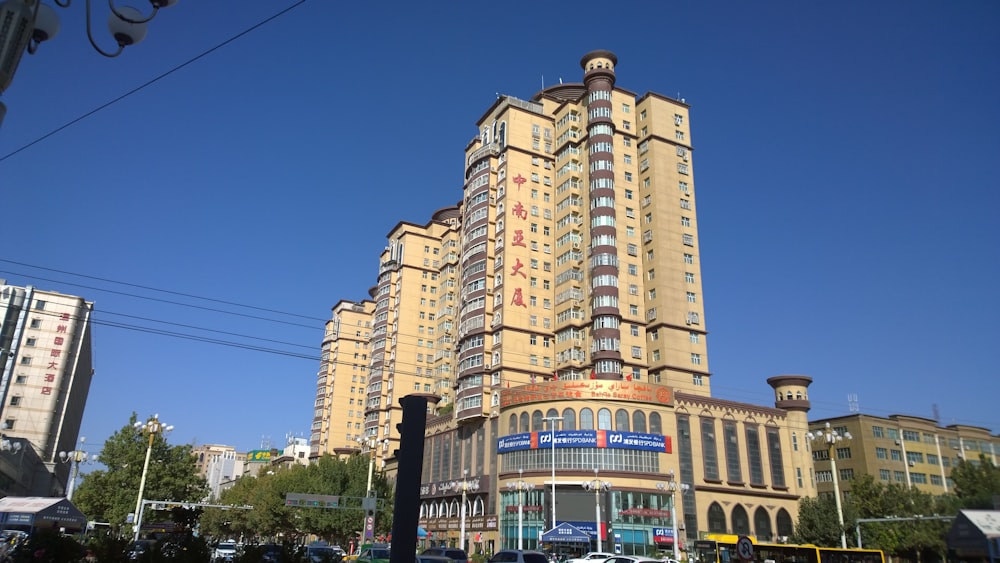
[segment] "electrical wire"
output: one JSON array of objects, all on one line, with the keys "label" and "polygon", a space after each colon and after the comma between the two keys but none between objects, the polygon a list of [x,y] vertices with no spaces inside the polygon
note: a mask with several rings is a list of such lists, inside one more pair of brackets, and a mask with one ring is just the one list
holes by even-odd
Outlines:
[{"label": "electrical wire", "polygon": [[31,147],[105,109],[119,102],[195,62],[265,25],[304,4],[306,0],[300,0],[294,4],[259,22],[201,53],[120,95],[77,117],[36,139],[5,155],[0,158],[1,162]]},{"label": "electrical wire", "polygon": [[[92,318],[91,322],[97,325],[230,347],[274,354],[321,362],[323,358],[314,355],[191,334],[176,332],[144,326]],[[4,262],[74,276],[223,304],[309,319],[312,317],[190,294],[50,268],[0,258],[0,262]],[[316,328],[315,326],[292,323],[261,317],[145,296],[85,286],[0,270],[2,272],[95,290],[209,311],[235,315],[307,328]],[[100,311],[108,314],[218,334],[310,349],[314,346],[282,341],[138,316],[108,311]],[[771,396],[771,390],[757,390],[721,385],[717,381],[712,384],[714,397],[740,403],[733,397],[748,397],[747,401],[759,400],[764,394]],[[441,378],[433,374],[415,374],[416,366],[432,370],[432,366],[404,362],[398,359],[393,361],[396,373],[414,377]],[[839,403],[812,399],[811,403],[816,410],[835,412],[839,411]],[[435,335],[397,333],[397,337],[416,340],[426,337],[430,343],[437,339]],[[891,414],[897,414],[896,410],[875,407],[867,409],[865,414],[887,416]],[[549,371],[539,374],[543,377],[555,368],[551,366],[530,366],[526,369],[512,369],[522,375],[531,373],[533,367],[544,368]],[[525,352],[505,351],[503,356],[528,358],[532,354]],[[986,428],[995,423],[965,419],[962,424],[981,425]],[[328,362],[344,366],[368,366],[367,358],[362,365],[349,362]],[[439,347],[428,350],[440,351]],[[407,365],[411,370],[403,370]]]}]

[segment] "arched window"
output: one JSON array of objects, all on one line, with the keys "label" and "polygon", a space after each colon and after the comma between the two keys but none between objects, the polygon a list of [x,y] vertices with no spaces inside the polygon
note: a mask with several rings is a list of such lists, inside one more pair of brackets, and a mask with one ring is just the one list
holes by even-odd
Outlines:
[{"label": "arched window", "polygon": [[754,513],[754,533],[759,540],[764,542],[773,541],[773,533],[770,518],[765,508],[759,506]]},{"label": "arched window", "polygon": [[709,533],[727,533],[726,518],[723,508],[717,502],[713,502],[708,509],[708,519]]},{"label": "arched window", "polygon": [[419,514],[419,518],[424,518],[428,517],[427,510],[428,508],[425,502],[420,504]]},{"label": "arched window", "polygon": [[506,145],[506,123],[501,121],[499,128],[499,139],[498,139],[501,151]]},{"label": "arched window", "polygon": [[546,413],[546,418],[558,418],[559,416],[558,412],[555,408],[550,408]]},{"label": "arched window", "polygon": [[520,415],[520,432],[530,432],[529,416],[527,412],[522,412]]},{"label": "arched window", "polygon": [[793,535],[793,523],[789,513],[784,508],[780,508],[776,515],[776,524],[777,534],[779,537],[787,537]]},{"label": "arched window", "polygon": [[477,496],[474,502],[473,507],[473,516],[481,516],[485,514],[484,502],[482,496]]},{"label": "arched window", "polygon": [[532,412],[532,430],[537,432],[538,431],[544,430],[544,422],[542,413],[539,409]]},{"label": "arched window", "polygon": [[655,434],[662,434],[662,427],[661,418],[660,414],[656,412],[652,412],[649,416],[649,432]]},{"label": "arched window", "polygon": [[508,434],[515,434],[519,432],[518,427],[517,416],[514,414],[510,414]]},{"label": "arched window", "polygon": [[601,408],[598,412],[598,430],[612,430],[612,415],[610,409],[605,408]]},{"label": "arched window", "polygon": [[580,412],[580,430],[594,430],[594,418],[593,411],[589,408],[583,408]]},{"label": "arched window", "polygon": [[623,409],[618,409],[615,414],[615,430],[628,432],[630,430],[629,423],[629,416],[627,411]]},{"label": "arched window", "polygon": [[749,517],[744,507],[738,504],[733,509],[731,518],[732,520],[732,530],[734,534],[743,535],[750,535],[750,526]]},{"label": "arched window", "polygon": [[575,411],[572,409],[568,408],[563,410],[562,430],[576,430],[576,418]]},{"label": "arched window", "polygon": [[632,423],[633,431],[635,432],[646,433],[646,420],[645,413],[640,410],[636,410],[633,414],[633,419]]}]

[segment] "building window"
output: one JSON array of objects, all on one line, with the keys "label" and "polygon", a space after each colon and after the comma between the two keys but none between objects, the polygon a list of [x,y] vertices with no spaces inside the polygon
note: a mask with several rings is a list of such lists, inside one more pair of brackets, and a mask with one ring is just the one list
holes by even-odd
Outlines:
[{"label": "building window", "polygon": [[35,319],[31,319],[30,326],[30,328],[35,329],[37,329],[41,327],[41,319],[33,318]]},{"label": "building window", "polygon": [[693,255],[685,253],[684,256],[684,263],[687,264],[693,264]]},{"label": "building window", "polygon": [[689,342],[694,344],[698,344],[700,340],[700,336],[699,333],[695,332],[689,332]]},{"label": "building window", "polygon": [[12,396],[10,402],[10,406],[19,406],[21,403],[22,396],[18,396],[14,395],[16,396]]},{"label": "building window", "polygon": [[708,480],[720,481],[717,454],[717,448],[715,436],[715,428],[714,419],[710,418],[701,418],[701,429],[703,452],[703,462],[704,478]]},{"label": "building window", "polygon": [[740,454],[736,423],[731,421],[723,421],[724,442],[727,470],[727,480],[731,483],[739,483],[743,482],[741,471],[740,458]]},{"label": "building window", "polygon": [[689,272],[685,272],[685,279],[686,283],[695,283],[695,278],[694,273]]},{"label": "building window", "polygon": [[681,225],[684,227],[689,227],[691,226],[691,222],[689,217],[683,217],[682,215],[681,220]]},{"label": "building window", "polygon": [[884,431],[883,427],[879,426],[874,426],[872,427],[873,437],[876,438],[883,438],[884,436]]},{"label": "building window", "polygon": [[704,385],[703,376],[699,374],[693,374],[692,377],[692,381],[693,385],[698,386],[702,386]]},{"label": "building window", "polygon": [[768,428],[766,431],[766,437],[768,445],[772,483],[775,488],[786,488],[784,473],[784,468],[782,460],[782,450],[779,432],[777,428]]},{"label": "building window", "polygon": [[691,353],[690,358],[692,364],[696,365],[700,365],[701,363],[701,358],[700,354],[696,353]]},{"label": "building window", "polygon": [[47,303],[46,301],[42,300],[36,300],[35,305],[35,309],[38,310],[45,310]]},{"label": "building window", "polygon": [[686,292],[687,301],[690,303],[696,303],[697,301],[696,294],[692,292]]}]

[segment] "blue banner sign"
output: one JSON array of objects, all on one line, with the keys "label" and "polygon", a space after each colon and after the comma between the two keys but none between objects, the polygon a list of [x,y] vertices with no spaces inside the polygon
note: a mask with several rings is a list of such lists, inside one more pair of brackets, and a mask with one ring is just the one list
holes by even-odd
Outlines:
[{"label": "blue banner sign", "polygon": [[579,447],[584,448],[606,448],[650,451],[671,453],[671,439],[667,436],[656,434],[602,430],[563,430],[552,432],[535,432],[514,434],[498,438],[498,453],[530,449],[565,448]]}]

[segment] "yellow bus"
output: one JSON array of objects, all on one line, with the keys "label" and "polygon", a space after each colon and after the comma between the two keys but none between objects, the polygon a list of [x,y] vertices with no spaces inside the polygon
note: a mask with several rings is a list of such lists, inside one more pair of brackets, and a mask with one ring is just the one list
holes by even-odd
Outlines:
[{"label": "yellow bus", "polygon": [[[752,536],[748,536],[753,544],[753,563],[885,563],[884,553],[880,550],[867,549],[820,547],[813,545],[775,544],[758,543]],[[695,540],[692,545],[698,563],[743,563],[736,552],[736,543],[739,536],[728,534],[708,534],[705,539]]]}]

